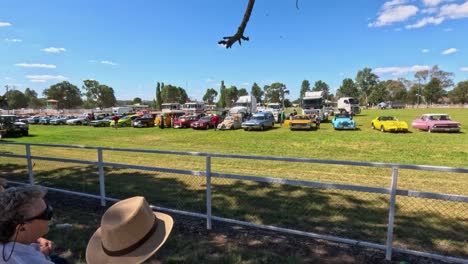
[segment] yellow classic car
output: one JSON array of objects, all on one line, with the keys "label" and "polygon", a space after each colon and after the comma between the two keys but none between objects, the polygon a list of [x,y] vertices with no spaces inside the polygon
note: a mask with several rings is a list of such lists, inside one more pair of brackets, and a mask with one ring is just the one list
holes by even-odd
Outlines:
[{"label": "yellow classic car", "polygon": [[396,118],[392,116],[381,116],[372,120],[372,121],[371,125],[372,129],[378,129],[383,132],[408,132],[408,125],[405,121],[400,121]]},{"label": "yellow classic car", "polygon": [[296,115],[290,120],[289,125],[290,130],[300,130],[298,129],[305,130],[310,130],[312,129],[313,121],[310,116],[311,115]]}]

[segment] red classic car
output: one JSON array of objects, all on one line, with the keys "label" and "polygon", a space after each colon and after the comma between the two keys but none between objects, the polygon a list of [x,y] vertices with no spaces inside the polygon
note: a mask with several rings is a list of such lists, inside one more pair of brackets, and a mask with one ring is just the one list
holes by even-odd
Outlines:
[{"label": "red classic car", "polygon": [[194,129],[208,129],[213,127],[212,118],[212,116],[205,116],[203,117],[202,117],[198,120],[194,122],[192,122],[190,126]]},{"label": "red classic car", "polygon": [[178,118],[178,119],[174,121],[174,125],[173,128],[187,128],[191,127],[191,123],[192,123],[199,120],[200,116],[198,115],[186,115]]},{"label": "red classic car", "polygon": [[449,115],[445,114],[424,114],[419,118],[412,122],[412,127],[416,129],[424,130],[430,132],[438,131],[447,132],[459,132],[461,128],[461,124],[458,122],[452,121]]}]

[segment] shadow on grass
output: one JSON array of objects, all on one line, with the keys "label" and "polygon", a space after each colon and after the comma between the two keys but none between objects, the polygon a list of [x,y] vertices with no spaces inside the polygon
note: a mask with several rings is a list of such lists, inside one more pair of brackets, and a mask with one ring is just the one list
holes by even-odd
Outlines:
[{"label": "shadow on grass", "polygon": [[[238,220],[276,226],[385,244],[388,218],[388,195],[276,184],[212,178],[212,207],[213,215]],[[196,176],[168,174],[146,171],[133,171],[117,168],[105,168],[106,196],[122,199],[134,196],[144,196],[152,205],[200,213],[206,213],[206,194],[204,177]],[[468,230],[467,212],[455,216],[450,214],[450,208],[444,215],[434,211],[408,214],[397,205],[397,216],[395,220],[395,232],[398,244],[412,249],[428,251],[466,258],[466,233],[461,230]],[[56,168],[45,166],[34,169],[36,183],[47,186],[99,195],[99,182],[98,172],[96,166],[78,165]],[[64,221],[70,222],[88,231],[95,228],[103,212],[97,199],[93,211],[89,212],[93,217],[91,222],[64,217]],[[16,164],[0,164],[0,173],[9,172],[13,173],[6,179],[13,180],[17,177],[25,177],[12,172],[27,172],[27,167]],[[423,209],[425,204],[412,201],[415,207]],[[80,212],[81,205],[77,204],[69,210]],[[78,251],[84,252],[86,244],[80,242]],[[468,205],[462,203],[460,210],[466,209]],[[78,233],[69,235],[77,235],[79,240],[83,239]],[[216,222],[213,227],[216,231]]]}]

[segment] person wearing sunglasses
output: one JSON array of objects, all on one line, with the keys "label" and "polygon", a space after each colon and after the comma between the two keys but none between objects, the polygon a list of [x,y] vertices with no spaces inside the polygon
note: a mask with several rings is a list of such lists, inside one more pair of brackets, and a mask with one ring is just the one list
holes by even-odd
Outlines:
[{"label": "person wearing sunglasses", "polygon": [[20,264],[24,263],[53,264],[49,256],[52,250],[53,246],[52,242],[41,237],[49,231],[49,222],[52,218],[54,209],[43,200],[46,193],[44,188],[36,186],[29,186],[27,187],[14,187],[6,189],[4,192],[0,192],[0,248],[1,252],[0,263],[16,263]]}]

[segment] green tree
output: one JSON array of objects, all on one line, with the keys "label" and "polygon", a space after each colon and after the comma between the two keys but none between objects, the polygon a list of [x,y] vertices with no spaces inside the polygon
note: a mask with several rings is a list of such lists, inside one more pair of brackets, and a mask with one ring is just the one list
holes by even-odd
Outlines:
[{"label": "green tree", "polygon": [[8,105],[8,109],[13,109],[26,108],[28,105],[28,99],[23,92],[22,92],[18,90],[9,90],[5,95],[7,102]]},{"label": "green tree", "polygon": [[450,72],[446,72],[442,70],[437,66],[439,65],[436,65],[432,67],[429,72],[431,79],[434,78],[438,79],[440,82],[440,86],[443,88],[441,89],[446,89],[452,87],[454,84],[452,77],[454,74]]},{"label": "green tree", "polygon": [[85,90],[85,95],[87,99],[86,102],[87,107],[98,107],[100,108],[111,107],[115,105],[117,101],[115,97],[113,88],[106,85],[101,84],[95,80],[84,80],[83,83],[84,83],[82,88]]},{"label": "green tree", "polygon": [[265,100],[266,102],[275,103],[281,103],[282,101],[282,96],[283,92],[286,88],[286,86],[282,83],[277,82],[270,85],[266,85],[264,86]]},{"label": "green tree", "polygon": [[393,102],[406,102],[407,91],[403,79],[399,79],[401,80],[389,80],[385,82],[384,83],[386,87],[386,89],[388,93],[388,100],[392,101]]},{"label": "green tree", "polygon": [[329,91],[330,89],[328,84],[320,80],[318,81],[316,81],[312,90],[315,91],[323,91],[323,94],[325,98],[328,98],[329,96]]},{"label": "green tree", "polygon": [[301,102],[305,94],[305,92],[310,91],[310,84],[308,80],[303,80],[301,85],[300,96],[300,100]]},{"label": "green tree", "polygon": [[372,104],[379,104],[377,103],[388,101],[389,97],[389,94],[387,88],[387,83],[385,82],[380,82],[376,85],[375,85],[370,94],[368,98],[368,102]]},{"label": "green tree", "polygon": [[43,95],[48,99],[53,99],[58,101],[57,106],[58,104],[58,109],[72,109],[82,105],[83,103],[80,91],[78,87],[64,80],[63,82],[55,84],[51,86],[43,91]]},{"label": "green tree", "polygon": [[449,92],[448,91],[448,95],[452,101],[451,102],[464,104],[468,102],[468,81],[461,81],[463,82],[459,82],[455,88]]},{"label": "green tree", "polygon": [[166,85],[162,86],[161,94],[162,102],[165,103],[172,103],[176,102],[182,104],[188,101],[188,97],[185,90],[183,88],[174,86],[172,85]]},{"label": "green tree", "polygon": [[155,107],[156,109],[160,109],[162,108],[162,104],[163,100],[162,102],[161,90],[161,86],[159,82],[157,82],[156,93],[156,102]]},{"label": "green tree", "polygon": [[219,102],[218,100],[217,106],[221,108],[225,108],[226,106],[226,87],[224,83],[224,81],[221,81],[220,89],[220,93]]},{"label": "green tree", "polygon": [[257,102],[260,103],[262,102],[262,98],[264,94],[264,93],[260,87],[259,87],[257,83],[254,82],[253,86],[252,86],[250,94],[255,97]]},{"label": "green tree", "polygon": [[406,101],[408,104],[412,104],[413,105],[417,104],[418,100],[419,100],[420,96],[418,96],[420,92],[419,91],[420,87],[419,84],[413,84],[410,88],[407,94]]},{"label": "green tree", "polygon": [[136,97],[132,100],[132,104],[142,104],[142,99],[138,97]]},{"label": "green tree", "polygon": [[40,108],[44,106],[44,101],[38,98],[37,92],[35,90],[28,88],[27,87],[24,93],[24,94],[28,99],[28,107],[31,108],[36,109]]},{"label": "green tree", "polygon": [[435,102],[439,99],[445,94],[442,85],[442,83],[438,78],[432,77],[428,84],[424,87],[423,94],[425,98],[427,103],[431,105],[431,104]]},{"label": "green tree", "polygon": [[359,91],[356,85],[352,79],[348,78],[347,78],[342,81],[342,85],[340,87],[336,92],[336,96],[339,98],[340,97],[359,97]]},{"label": "green tree", "polygon": [[378,78],[379,78],[376,74],[372,73],[372,69],[366,67],[366,68],[363,69],[358,71],[356,78],[356,84],[362,94],[364,98],[365,103],[368,104],[368,97],[377,84],[378,82]]},{"label": "green tree", "polygon": [[239,98],[241,96],[247,96],[248,94],[247,90],[244,88],[242,88],[238,90],[238,94]]},{"label": "green tree", "polygon": [[219,94],[218,93],[214,88],[208,88],[205,94],[202,99],[205,103],[210,105],[214,104],[215,97]]},{"label": "green tree", "polygon": [[231,86],[230,88],[225,90],[226,101],[226,105],[227,107],[231,107],[233,103],[237,101],[238,97],[238,90],[236,86]]}]

